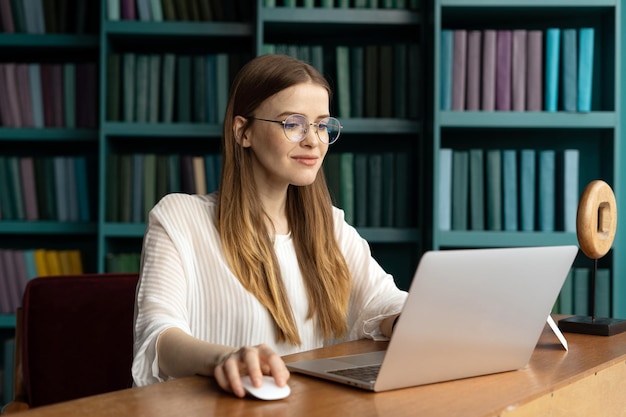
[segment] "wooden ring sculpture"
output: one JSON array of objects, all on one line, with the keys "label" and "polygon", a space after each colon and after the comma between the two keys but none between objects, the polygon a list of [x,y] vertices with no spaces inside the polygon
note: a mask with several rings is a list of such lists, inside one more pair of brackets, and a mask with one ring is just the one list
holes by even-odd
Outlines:
[{"label": "wooden ring sculpture", "polygon": [[617,209],[615,196],[610,186],[605,182],[601,180],[595,180],[588,184],[581,196],[578,208],[576,225],[577,231],[577,236],[581,250],[590,258],[594,259],[598,259],[602,257],[610,250],[616,233],[617,217]]}]

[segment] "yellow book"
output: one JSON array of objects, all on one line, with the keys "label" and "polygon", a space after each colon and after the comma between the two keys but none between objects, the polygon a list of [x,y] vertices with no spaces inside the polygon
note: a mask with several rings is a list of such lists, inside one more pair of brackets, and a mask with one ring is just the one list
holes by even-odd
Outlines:
[{"label": "yellow book", "polygon": [[70,256],[70,251],[68,250],[59,250],[58,253],[59,264],[60,268],[61,274],[66,275],[72,274]]},{"label": "yellow book", "polygon": [[70,270],[71,274],[82,274],[84,273],[83,268],[81,254],[79,250],[69,250]]},{"label": "yellow book", "polygon": [[58,250],[47,250],[45,254],[46,263],[48,270],[48,275],[53,276],[62,274],[60,258]]},{"label": "yellow book", "polygon": [[46,249],[36,249],[34,252],[35,261],[37,272],[37,276],[41,277],[44,276],[48,276],[49,274],[46,257]]}]

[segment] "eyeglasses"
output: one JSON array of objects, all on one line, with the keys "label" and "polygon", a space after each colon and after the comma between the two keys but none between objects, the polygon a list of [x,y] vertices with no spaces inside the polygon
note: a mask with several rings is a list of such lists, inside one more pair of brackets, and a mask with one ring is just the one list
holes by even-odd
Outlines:
[{"label": "eyeglasses", "polygon": [[298,114],[289,115],[284,121],[267,119],[252,117],[248,117],[252,119],[275,123],[282,124],[286,138],[292,142],[297,143],[303,141],[307,134],[310,126],[314,126],[317,135],[320,141],[326,144],[331,144],[337,141],[340,135],[342,127],[338,119],[331,117],[326,117],[315,123],[310,123],[305,116]]}]

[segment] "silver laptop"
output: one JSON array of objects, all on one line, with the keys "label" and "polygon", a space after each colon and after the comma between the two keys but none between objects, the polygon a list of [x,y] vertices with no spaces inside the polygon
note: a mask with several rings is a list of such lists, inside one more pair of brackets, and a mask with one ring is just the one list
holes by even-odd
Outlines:
[{"label": "silver laptop", "polygon": [[554,304],[578,251],[577,246],[552,246],[544,247],[477,249],[431,251],[424,254],[415,273],[404,307],[386,351],[287,363],[289,370],[376,391],[383,391],[520,369],[527,365]]}]

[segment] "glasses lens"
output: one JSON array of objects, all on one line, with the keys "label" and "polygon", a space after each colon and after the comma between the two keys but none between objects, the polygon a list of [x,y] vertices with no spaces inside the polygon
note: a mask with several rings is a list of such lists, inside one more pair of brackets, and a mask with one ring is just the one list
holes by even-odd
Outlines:
[{"label": "glasses lens", "polygon": [[283,125],[286,136],[290,141],[295,142],[299,142],[303,140],[306,131],[308,126],[308,122],[304,116],[295,114],[290,116],[285,120]]},{"label": "glasses lens", "polygon": [[325,143],[333,144],[338,138],[341,130],[341,126],[339,120],[332,117],[321,119],[321,121],[318,124],[318,134],[321,140]]}]

